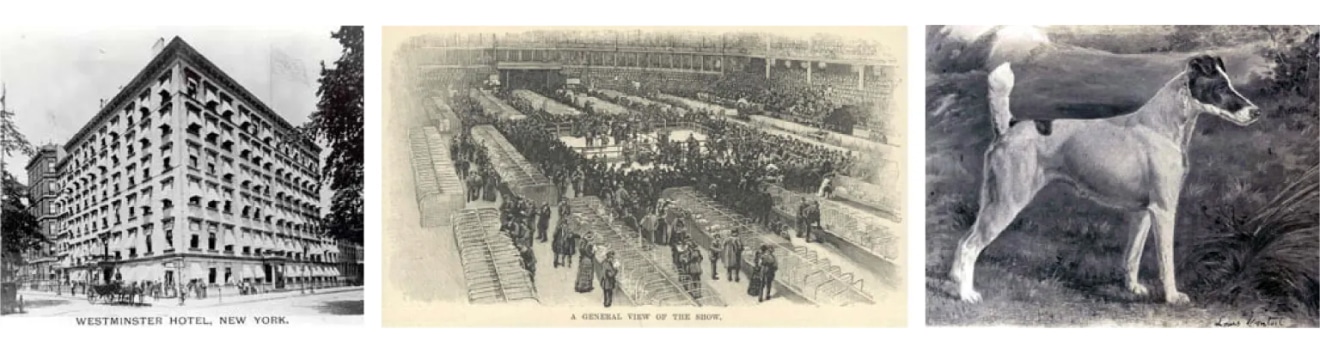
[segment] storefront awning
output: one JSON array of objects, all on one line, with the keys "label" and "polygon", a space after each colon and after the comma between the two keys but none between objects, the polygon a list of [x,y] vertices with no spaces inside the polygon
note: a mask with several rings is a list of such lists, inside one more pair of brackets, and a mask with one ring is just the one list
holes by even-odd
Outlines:
[{"label": "storefront awning", "polygon": [[198,263],[193,263],[187,268],[189,269],[187,278],[184,278],[185,281],[190,281],[194,279],[202,280],[206,274]]},{"label": "storefront awning", "polygon": [[224,229],[224,245],[233,245],[236,249],[242,246],[238,243],[235,235],[232,229]]}]

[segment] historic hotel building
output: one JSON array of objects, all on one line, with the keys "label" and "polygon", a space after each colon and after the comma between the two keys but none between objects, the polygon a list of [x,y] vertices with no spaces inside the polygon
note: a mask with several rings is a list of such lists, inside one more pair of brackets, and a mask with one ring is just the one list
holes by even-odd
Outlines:
[{"label": "historic hotel building", "polygon": [[189,45],[176,37],[80,130],[63,146],[68,156],[57,162],[63,188],[57,204],[61,209],[64,279],[97,283],[107,279],[127,281],[153,281],[169,285],[196,281],[213,286],[247,282],[275,289],[298,284],[335,282],[341,277],[336,267],[339,250],[334,241],[323,237],[316,225],[321,213],[318,181],[320,148]]}]

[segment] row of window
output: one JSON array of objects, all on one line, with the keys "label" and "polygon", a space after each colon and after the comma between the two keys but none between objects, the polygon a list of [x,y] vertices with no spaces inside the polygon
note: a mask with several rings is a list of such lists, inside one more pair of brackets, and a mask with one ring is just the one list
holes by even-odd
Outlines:
[{"label": "row of window", "polygon": [[[110,227],[112,219],[115,225],[121,224],[126,217],[130,222],[134,221],[140,208],[142,216],[151,216],[153,207],[147,200],[151,200],[154,189],[152,185],[147,185],[136,191],[131,190],[125,197],[112,200],[86,212],[75,211],[67,222],[70,227],[76,230],[76,235],[91,233]],[[294,199],[292,195],[278,195],[275,202],[244,192],[240,194],[238,206],[243,208],[240,217],[246,219],[263,220],[263,206],[267,209],[274,209],[274,214],[266,214],[264,219],[266,223],[282,227],[287,226],[299,231],[305,231],[305,225],[314,223],[318,211],[315,205]],[[203,184],[200,176],[189,174],[189,190],[195,194],[189,197],[189,205],[200,207],[204,205],[211,211],[222,211],[227,214],[232,214],[234,207],[233,188],[208,181]],[[173,176],[167,176],[160,184],[162,193],[168,196],[173,190]],[[173,201],[167,198],[160,200],[162,210],[168,212],[173,206]],[[203,194],[212,201],[204,202]],[[90,201],[95,202],[95,194]],[[82,210],[81,204],[77,209]]]},{"label": "row of window", "polygon": [[[264,119],[254,115],[248,107],[240,104],[235,104],[230,94],[222,91],[209,81],[202,78],[190,69],[184,69],[185,81],[185,96],[204,104],[207,110],[213,113],[217,113],[228,119],[236,107],[239,113],[239,123],[241,130],[248,132],[251,136],[258,137],[269,146],[275,134],[271,124]],[[279,144],[277,149],[285,156],[290,156],[295,164],[305,168],[312,169],[319,156],[309,156],[296,148],[285,144]],[[287,131],[282,135],[290,135]],[[198,90],[199,82],[202,88]]]},{"label": "row of window", "polygon": [[[188,230],[190,234],[187,244],[189,251],[199,251],[222,252],[233,255],[237,249],[242,256],[268,256],[277,253],[295,260],[319,261],[325,259],[321,254],[334,254],[332,242],[325,240],[314,240],[267,235],[262,235],[243,229],[241,238],[234,238],[232,226],[224,226],[225,242],[220,236],[220,226],[209,221],[203,236],[202,221],[190,220]],[[152,230],[155,228],[149,225],[142,228],[141,243],[137,242],[138,228],[129,228],[125,237],[116,236],[107,238],[106,242],[90,239],[64,245],[66,250],[76,249],[80,250],[74,257],[94,255],[109,255],[116,259],[139,257],[139,249],[144,250],[142,256],[152,255],[157,245]],[[176,248],[171,221],[167,220],[164,224],[164,243],[165,253],[173,252]],[[132,244],[124,244],[125,239],[131,239]]]},{"label": "row of window", "polygon": [[[277,169],[274,176],[265,172],[271,172],[271,163],[267,163],[260,171],[255,165],[250,165],[246,155],[239,155],[243,163],[238,164],[237,176],[242,180],[241,185],[244,189],[253,188],[252,192],[263,192],[269,194],[271,184],[275,184],[282,188],[281,194],[291,191],[295,191],[310,199],[316,199],[319,191],[319,186],[312,177],[300,169],[296,175],[294,170]],[[190,169],[201,171],[211,176],[220,175],[226,183],[233,183],[235,175],[233,156],[204,147],[192,140],[188,140],[188,164]],[[251,183],[253,181],[265,181],[264,185]]]},{"label": "row of window", "polygon": [[[217,147],[227,155],[232,156],[237,149],[239,158],[269,172],[274,168],[280,176],[292,178],[298,175],[314,174],[317,157],[306,152],[291,148],[289,143],[283,140],[277,140],[269,132],[257,133],[254,125],[244,121],[239,129],[237,148],[235,148],[233,125],[226,114],[223,120],[215,118],[214,112],[204,112],[190,103],[188,105],[188,125],[185,131],[191,136],[200,138],[210,146]],[[207,149],[213,153],[220,153],[213,150]],[[294,174],[295,170],[302,172]],[[270,148],[274,145],[275,149]]]},{"label": "row of window", "polygon": [[[85,140],[93,143],[85,143],[73,149],[73,161],[69,164],[73,170],[81,170],[92,161],[98,161],[98,166],[105,166],[101,163],[107,155],[107,151],[118,152],[120,131],[124,131],[125,140],[131,141],[138,130],[134,128],[134,119],[141,121],[141,132],[149,128],[152,108],[156,109],[165,122],[161,126],[163,135],[161,141],[169,141],[170,127],[169,122],[173,105],[171,79],[172,72],[166,72],[158,80],[156,86],[143,90],[138,100],[127,103],[121,115],[113,115],[107,124],[100,127],[95,135]],[[196,88],[200,77],[190,70],[185,69],[188,84],[187,97],[206,103],[208,110],[214,112],[217,106],[222,106],[225,112],[232,112],[233,103],[227,94],[220,92],[209,82],[201,81],[206,87],[204,96]],[[267,136],[264,140],[268,145],[272,139],[270,124],[253,116],[245,106],[239,106],[241,120],[249,132],[254,135]],[[282,145],[280,150],[292,161],[306,170],[316,170],[317,156],[311,156],[307,153],[301,153]],[[159,92],[158,106],[153,106],[152,90]],[[143,150],[149,147],[150,140],[143,138],[142,145]],[[129,158],[133,153],[133,147],[131,143],[127,147]],[[118,128],[122,117],[127,123],[123,129]],[[117,164],[118,156],[114,156],[112,164]],[[217,98],[224,101],[223,105],[216,103]],[[258,124],[250,124],[248,120],[257,120]],[[228,119],[233,113],[222,113]],[[268,155],[271,149],[265,148]]]}]

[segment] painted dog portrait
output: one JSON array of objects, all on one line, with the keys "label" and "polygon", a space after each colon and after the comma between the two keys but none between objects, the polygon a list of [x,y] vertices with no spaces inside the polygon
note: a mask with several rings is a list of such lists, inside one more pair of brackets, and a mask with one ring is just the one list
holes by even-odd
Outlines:
[{"label": "painted dog portrait", "polygon": [[1215,326],[1233,322],[1269,320],[1272,326],[1315,326],[1320,297],[1316,285],[1320,262],[1317,201],[1316,27],[1299,26],[997,26],[975,27],[935,26],[928,29],[927,96],[927,318],[931,325],[1111,326]]}]

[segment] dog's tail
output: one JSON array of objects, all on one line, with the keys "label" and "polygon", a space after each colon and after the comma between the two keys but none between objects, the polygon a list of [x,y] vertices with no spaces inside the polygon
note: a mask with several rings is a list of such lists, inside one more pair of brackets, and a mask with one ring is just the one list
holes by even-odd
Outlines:
[{"label": "dog's tail", "polygon": [[1015,77],[1009,63],[1004,63],[995,68],[988,76],[988,93],[989,103],[993,125],[997,135],[1002,135],[1007,132],[1012,118],[1012,114],[1009,108],[1010,104],[1009,98],[1015,81]]}]

